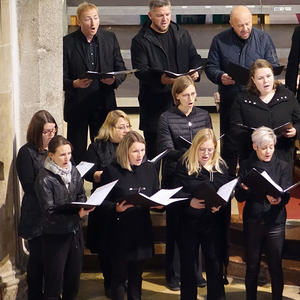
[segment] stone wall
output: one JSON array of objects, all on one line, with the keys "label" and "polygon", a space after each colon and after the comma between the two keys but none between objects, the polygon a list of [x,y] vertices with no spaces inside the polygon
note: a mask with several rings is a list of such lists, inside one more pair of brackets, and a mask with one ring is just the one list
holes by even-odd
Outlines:
[{"label": "stone wall", "polygon": [[16,231],[19,215],[20,200],[22,192],[20,188],[15,168],[15,159],[17,151],[26,141],[26,132],[29,121],[34,113],[40,109],[47,109],[53,114],[58,123],[61,134],[63,126],[62,114],[63,102],[62,79],[62,48],[63,24],[63,14],[65,10],[65,4],[63,0],[0,0],[0,129],[0,260],[0,300],[26,299],[25,269],[26,261],[26,252],[23,248],[21,239],[17,237]]}]

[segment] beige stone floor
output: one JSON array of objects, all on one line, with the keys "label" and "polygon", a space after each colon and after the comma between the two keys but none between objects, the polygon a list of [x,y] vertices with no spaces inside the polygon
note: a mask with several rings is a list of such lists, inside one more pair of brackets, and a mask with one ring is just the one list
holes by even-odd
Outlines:
[{"label": "beige stone floor", "polygon": [[[171,291],[165,287],[165,281],[162,272],[144,272],[143,276],[142,297],[143,300],[180,300],[180,292]],[[81,277],[80,290],[78,300],[102,300],[109,299],[104,296],[103,283],[103,279],[102,275],[94,273],[83,273]],[[225,287],[226,291],[226,300],[241,300],[245,299],[245,290],[243,281],[239,279],[229,278],[230,284]],[[283,300],[300,300],[300,287],[296,286],[286,286],[284,288],[284,295]],[[268,284],[262,287],[258,287],[258,295],[257,300],[271,300],[272,298],[270,285]],[[198,288],[198,299],[202,300],[206,299],[206,288]]]}]

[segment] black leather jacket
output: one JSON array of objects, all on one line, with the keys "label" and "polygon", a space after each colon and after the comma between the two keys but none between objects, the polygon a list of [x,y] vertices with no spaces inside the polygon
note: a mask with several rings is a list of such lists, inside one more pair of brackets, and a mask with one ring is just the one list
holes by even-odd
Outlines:
[{"label": "black leather jacket", "polygon": [[68,188],[65,185],[59,176],[44,168],[40,172],[35,183],[35,188],[41,207],[43,215],[43,233],[50,234],[64,234],[78,231],[80,227],[80,218],[78,214],[78,210],[74,211],[57,209],[61,206],[67,203],[74,202],[86,202],[86,197],[82,179],[77,169],[73,166],[71,173],[71,181]]}]

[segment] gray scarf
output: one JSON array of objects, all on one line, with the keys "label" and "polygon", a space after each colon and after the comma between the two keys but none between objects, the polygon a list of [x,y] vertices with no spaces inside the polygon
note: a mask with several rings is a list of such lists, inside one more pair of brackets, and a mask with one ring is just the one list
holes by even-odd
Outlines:
[{"label": "gray scarf", "polygon": [[52,161],[48,155],[44,163],[44,167],[48,170],[55,174],[59,175],[66,186],[68,189],[68,186],[71,181],[71,175],[72,165],[70,161],[67,168],[62,168],[57,165],[53,160]]}]

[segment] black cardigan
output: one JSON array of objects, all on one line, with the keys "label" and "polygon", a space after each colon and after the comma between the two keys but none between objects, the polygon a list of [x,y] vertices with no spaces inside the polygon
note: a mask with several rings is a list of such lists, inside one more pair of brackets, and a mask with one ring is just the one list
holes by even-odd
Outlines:
[{"label": "black cardigan", "polygon": [[[286,213],[285,204],[287,204],[289,200],[289,193],[282,194],[281,199],[281,203],[277,205],[271,205],[267,199],[266,195],[262,195],[259,191],[253,190],[244,190],[241,186],[237,186],[235,196],[238,202],[246,201],[243,213],[243,222],[262,222],[273,225],[274,224],[280,224],[285,223],[286,217]],[[266,171],[273,180],[284,189],[288,187],[292,184],[292,178],[291,178],[287,163],[279,159],[274,154],[270,162],[264,162],[259,160],[255,152],[251,154],[250,158],[242,162],[240,166],[239,175],[241,178],[247,174],[252,168],[256,168],[259,172]]]},{"label": "black cardigan", "polygon": [[142,192],[149,196],[158,191],[158,178],[155,166],[149,162],[145,162],[137,167],[133,167],[133,172],[123,168],[118,163],[114,162],[105,169],[101,183],[105,184],[114,180],[119,179],[117,183],[110,194],[105,200],[102,205],[106,212],[106,222],[104,221],[102,225],[102,230],[103,234],[101,239],[100,244],[104,249],[108,247],[112,255],[126,259],[133,260],[139,260],[151,257],[153,252],[152,225],[149,210],[149,208],[136,206],[128,209],[124,212],[120,213],[116,213],[116,203],[122,199],[122,196],[127,195],[132,193],[136,193],[136,190],[128,190],[131,188],[136,189],[140,187],[146,188]]}]

